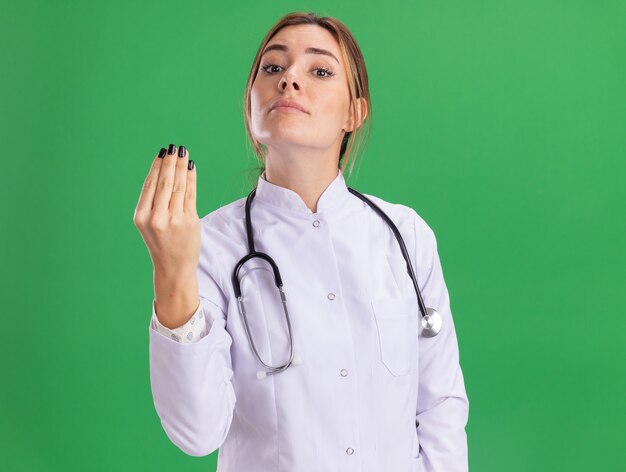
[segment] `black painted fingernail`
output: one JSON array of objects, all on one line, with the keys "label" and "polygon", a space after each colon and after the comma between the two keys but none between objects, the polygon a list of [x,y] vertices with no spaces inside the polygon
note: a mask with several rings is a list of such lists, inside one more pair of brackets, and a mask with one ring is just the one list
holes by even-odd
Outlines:
[{"label": "black painted fingernail", "polygon": [[175,144],[170,144],[168,150],[168,154],[170,155],[174,154],[176,148]]},{"label": "black painted fingernail", "polygon": [[189,160],[188,165],[188,170],[192,170],[194,167],[194,162],[193,160]]},{"label": "black painted fingernail", "polygon": [[178,156],[182,158],[183,157],[185,156],[185,146],[181,145],[179,148]]},{"label": "black painted fingernail", "polygon": [[159,158],[163,158],[165,156],[166,152],[167,152],[165,148],[161,148],[161,150],[159,152],[158,156]]}]

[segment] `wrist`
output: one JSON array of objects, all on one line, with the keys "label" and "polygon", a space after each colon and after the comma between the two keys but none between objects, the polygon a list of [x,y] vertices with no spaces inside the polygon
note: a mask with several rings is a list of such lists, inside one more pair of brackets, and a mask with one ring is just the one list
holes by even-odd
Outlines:
[{"label": "wrist", "polygon": [[197,279],[197,272],[196,267],[178,267],[174,268],[170,267],[164,267],[154,266],[154,279],[160,279],[174,286],[179,286],[187,284],[192,280]]}]

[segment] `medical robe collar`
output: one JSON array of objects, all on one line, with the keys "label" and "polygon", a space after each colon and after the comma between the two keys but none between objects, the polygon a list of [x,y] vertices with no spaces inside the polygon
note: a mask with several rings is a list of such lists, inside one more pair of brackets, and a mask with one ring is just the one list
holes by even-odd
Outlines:
[{"label": "medical robe collar", "polygon": [[[301,212],[307,214],[313,213],[306,205],[304,201],[297,192],[271,183],[265,179],[265,171],[258,177],[257,188],[254,199],[280,208]],[[340,205],[345,200],[349,193],[341,168],[338,170],[337,176],[322,193],[317,204],[317,213],[329,211]]]}]

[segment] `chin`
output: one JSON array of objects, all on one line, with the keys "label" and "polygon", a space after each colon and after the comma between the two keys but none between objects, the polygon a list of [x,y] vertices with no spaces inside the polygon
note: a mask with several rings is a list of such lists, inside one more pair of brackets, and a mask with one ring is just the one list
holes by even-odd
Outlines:
[{"label": "chin", "polygon": [[313,136],[310,135],[310,130],[306,129],[306,127],[298,126],[292,126],[284,125],[275,129],[267,130],[259,141],[267,145],[271,145],[273,144],[277,145],[289,143],[294,145],[307,146],[314,144],[315,140]]}]

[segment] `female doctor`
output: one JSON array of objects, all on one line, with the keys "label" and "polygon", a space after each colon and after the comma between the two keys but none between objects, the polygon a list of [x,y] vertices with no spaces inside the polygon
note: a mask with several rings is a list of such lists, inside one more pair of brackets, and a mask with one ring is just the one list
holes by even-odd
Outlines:
[{"label": "female doctor", "polygon": [[[148,248],[154,267],[154,296],[149,331],[150,380],[155,407],[165,433],[186,455],[205,456],[219,449],[218,470],[233,472],[393,471],[460,472],[469,469],[465,427],[469,410],[449,298],[432,229],[412,208],[355,192],[346,183],[344,174],[353,146],[352,134],[363,127],[371,113],[367,73],[362,53],[350,31],[337,19],[299,12],[286,15],[271,28],[256,54],[245,93],[245,127],[263,166],[255,188],[248,195],[199,218],[196,209],[196,171],[185,147],[171,144],[154,158],[133,218]],[[396,77],[399,88],[411,78]]]}]

